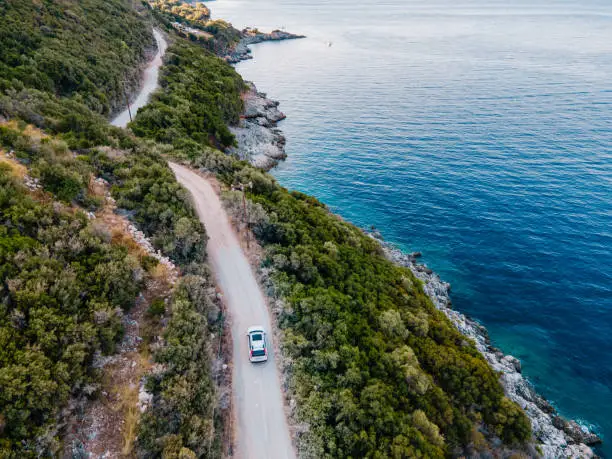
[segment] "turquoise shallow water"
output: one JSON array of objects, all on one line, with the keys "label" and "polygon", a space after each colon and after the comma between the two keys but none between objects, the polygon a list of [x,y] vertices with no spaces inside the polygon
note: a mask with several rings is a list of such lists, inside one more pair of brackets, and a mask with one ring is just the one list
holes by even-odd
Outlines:
[{"label": "turquoise shallow water", "polygon": [[452,283],[455,307],[486,324],[496,345],[522,359],[525,375],[567,416],[592,423],[608,442],[600,452],[612,458],[612,6],[607,2],[548,1],[539,3],[498,1],[435,2],[394,0],[375,2],[339,0],[220,0],[209,4],[215,16],[227,18],[237,26],[255,25],[265,30],[280,27],[310,36],[305,40],[257,45],[253,51],[255,59],[238,65],[239,72],[279,101],[288,118],[282,125],[288,139],[288,160],[273,173],[283,185],[315,195],[347,219],[365,228],[373,224],[389,239],[407,250],[422,250],[425,262]]}]

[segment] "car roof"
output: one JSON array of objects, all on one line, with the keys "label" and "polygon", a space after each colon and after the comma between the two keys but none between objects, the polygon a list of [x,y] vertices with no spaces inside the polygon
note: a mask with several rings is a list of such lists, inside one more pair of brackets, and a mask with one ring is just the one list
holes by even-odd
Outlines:
[{"label": "car roof", "polygon": [[254,350],[260,350],[265,349],[265,344],[264,340],[259,340],[261,341],[251,341],[251,348]]},{"label": "car roof", "polygon": [[[260,350],[265,349],[266,346],[264,336],[265,335],[262,331],[258,330],[252,331],[254,332],[249,333],[249,341],[251,349],[256,350]],[[254,341],[253,336],[257,334],[260,335],[260,339],[255,340]]]}]

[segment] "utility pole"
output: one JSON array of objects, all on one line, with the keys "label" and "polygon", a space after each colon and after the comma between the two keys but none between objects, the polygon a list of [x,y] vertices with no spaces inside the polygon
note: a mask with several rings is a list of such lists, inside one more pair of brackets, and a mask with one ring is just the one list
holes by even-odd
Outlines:
[{"label": "utility pole", "polygon": [[245,191],[245,187],[252,188],[252,182],[245,184],[239,183],[237,187],[242,191],[243,216],[243,220],[245,225],[246,231],[246,239],[247,251],[250,247],[250,239],[249,222],[246,203]]},{"label": "utility pole", "polygon": [[134,121],[132,119],[131,109],[129,100],[125,86],[126,81],[123,81],[123,90],[127,105],[130,122]]},{"label": "utility pole", "polygon": [[249,241],[250,237],[249,232],[248,217],[246,205],[246,201],[244,188],[243,186],[242,190],[243,212],[245,220],[246,231],[246,235],[247,251],[250,247],[249,246]]}]

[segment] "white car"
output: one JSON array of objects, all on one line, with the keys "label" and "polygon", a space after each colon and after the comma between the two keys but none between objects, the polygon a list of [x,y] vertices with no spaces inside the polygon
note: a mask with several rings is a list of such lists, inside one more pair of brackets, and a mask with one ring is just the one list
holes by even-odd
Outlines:
[{"label": "white car", "polygon": [[249,350],[249,360],[252,362],[262,362],[267,361],[268,357],[266,338],[266,334],[262,326],[253,326],[248,328],[247,334]]}]

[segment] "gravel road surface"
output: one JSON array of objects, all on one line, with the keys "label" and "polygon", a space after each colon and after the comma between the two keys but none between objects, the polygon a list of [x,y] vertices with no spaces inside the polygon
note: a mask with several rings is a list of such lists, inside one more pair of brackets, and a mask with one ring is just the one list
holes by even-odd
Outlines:
[{"label": "gravel road surface", "polygon": [[[169,163],[180,183],[191,193],[196,210],[209,235],[208,248],[209,261],[223,295],[231,317],[233,341],[233,374],[234,408],[236,423],[236,456],[242,458],[264,459],[271,458],[295,458],[295,453],[292,445],[285,413],[280,384],[280,378],[273,351],[270,317],[266,302],[247,259],[217,195],[209,182],[204,178],[183,166]],[[250,325],[263,325],[268,332],[269,359],[266,363],[249,363],[246,332]]]}]

